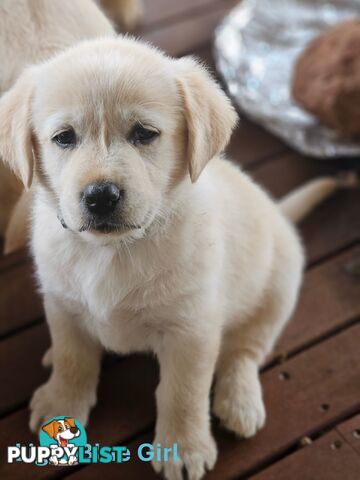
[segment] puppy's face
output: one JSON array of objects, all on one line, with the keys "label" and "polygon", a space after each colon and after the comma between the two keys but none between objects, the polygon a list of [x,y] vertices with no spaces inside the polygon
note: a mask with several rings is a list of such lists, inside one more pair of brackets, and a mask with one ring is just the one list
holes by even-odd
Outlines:
[{"label": "puppy's face", "polygon": [[73,231],[97,236],[142,235],[146,229],[162,211],[167,191],[178,170],[185,161],[185,123],[180,111],[180,100],[174,79],[168,71],[163,57],[143,47],[130,49],[111,44],[106,48],[102,46],[90,51],[86,49],[80,57],[77,51],[62,57],[43,68],[33,103],[33,126],[40,144],[41,156],[39,166],[47,186],[58,200],[58,215],[64,225]]},{"label": "puppy's face", "polygon": [[[225,146],[237,118],[225,96],[200,66],[192,60],[171,60],[154,49],[133,40],[120,38],[85,43],[28,72],[0,104],[0,149],[13,135],[18,148],[3,148],[4,156],[23,179],[25,184],[30,182],[33,170],[52,200],[56,214],[64,227],[88,239],[98,241],[128,237],[139,238],[146,234],[148,227],[162,217],[170,207],[170,199],[173,189],[190,174],[194,182],[209,159]],[[10,133],[5,120],[10,114],[13,126]]]}]

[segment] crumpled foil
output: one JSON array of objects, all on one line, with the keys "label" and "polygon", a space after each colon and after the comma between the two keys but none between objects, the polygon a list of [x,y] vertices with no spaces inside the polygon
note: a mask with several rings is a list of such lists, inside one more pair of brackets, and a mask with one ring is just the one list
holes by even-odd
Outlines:
[{"label": "crumpled foil", "polygon": [[301,109],[293,100],[290,93],[293,67],[298,56],[309,42],[330,26],[350,18],[360,15],[360,0],[244,0],[235,7],[216,30],[214,48],[216,65],[226,84],[230,94],[239,108],[251,118],[281,138],[291,146],[305,154],[322,158],[351,157],[360,155],[360,141],[351,141],[344,139],[335,131],[323,125],[313,116]]}]

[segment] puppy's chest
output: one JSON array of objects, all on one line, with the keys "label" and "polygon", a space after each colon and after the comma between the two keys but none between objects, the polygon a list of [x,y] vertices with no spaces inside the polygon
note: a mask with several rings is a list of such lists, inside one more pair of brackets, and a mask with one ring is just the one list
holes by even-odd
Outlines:
[{"label": "puppy's chest", "polygon": [[150,306],[152,300],[157,296],[156,292],[162,289],[159,283],[151,280],[158,278],[158,272],[149,268],[146,274],[121,263],[114,254],[114,256],[104,257],[99,261],[99,259],[82,262],[76,262],[71,266],[71,270],[64,280],[70,287],[72,296],[86,305],[93,315],[100,317],[109,317],[114,310],[124,309],[136,312]]},{"label": "puppy's chest", "polygon": [[110,280],[107,278],[99,285],[96,293],[87,292],[87,306],[89,314],[86,319],[87,325],[97,336],[105,348],[117,352],[124,353],[135,351],[152,350],[161,340],[164,334],[169,327],[166,316],[167,307],[166,305],[169,300],[169,296],[163,294],[165,285],[161,278],[154,280],[135,279],[131,282],[120,279],[116,273],[113,276],[113,281],[118,281],[119,287],[109,295],[110,285],[106,288],[105,283]]},{"label": "puppy's chest", "polygon": [[159,341],[163,334],[168,305],[175,303],[179,291],[177,287],[178,277],[175,271],[167,271],[160,266],[155,269],[150,265],[141,270],[125,265],[114,255],[102,255],[102,257],[93,258],[91,262],[79,259],[75,262],[69,262],[66,269],[58,272],[55,288],[60,288],[60,293],[67,298],[70,302],[74,302],[74,307],[80,311],[88,329],[99,338],[105,348],[115,351],[124,352],[134,350],[142,350],[152,348],[155,342]]}]

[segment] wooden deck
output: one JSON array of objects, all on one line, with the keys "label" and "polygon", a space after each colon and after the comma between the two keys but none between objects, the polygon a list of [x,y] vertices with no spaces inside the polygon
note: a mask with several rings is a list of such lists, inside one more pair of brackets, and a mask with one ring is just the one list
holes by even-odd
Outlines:
[{"label": "wooden deck", "polygon": [[[220,453],[216,468],[206,477],[210,480],[240,479],[273,480],[360,480],[360,278],[360,191],[338,192],[315,211],[300,227],[307,253],[307,270],[299,304],[295,314],[263,371],[262,380],[268,416],[266,427],[252,440],[239,440],[219,427],[215,419],[213,425]],[[103,477],[131,480],[158,478],[148,464],[134,461],[120,465],[99,465],[62,469],[51,467],[40,468],[24,464],[10,465],[6,464],[6,447],[17,442],[26,443],[39,441],[28,430],[28,402],[33,390],[47,378],[50,373],[40,366],[40,360],[49,343],[48,331],[42,316],[41,303],[35,292],[31,262],[23,251],[0,260],[0,479],[48,479],[68,477],[72,480],[95,480]],[[108,445],[127,445],[134,448],[145,439],[152,440],[154,421],[154,390],[157,383],[157,367],[154,361],[144,356],[131,356],[124,358],[112,358],[105,362],[99,389],[98,406],[93,410],[87,431],[90,442]],[[143,36],[173,55],[194,53],[212,65],[211,46],[213,31],[216,25],[237,0],[147,0]],[[240,164],[275,197],[279,197],[308,179],[334,171],[334,166],[329,163],[308,159],[293,152],[277,139],[243,118],[228,150],[232,159]]]}]

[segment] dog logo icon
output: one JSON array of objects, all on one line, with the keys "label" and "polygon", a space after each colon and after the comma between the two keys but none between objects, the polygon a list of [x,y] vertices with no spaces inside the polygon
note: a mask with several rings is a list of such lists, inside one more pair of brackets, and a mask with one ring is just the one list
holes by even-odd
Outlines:
[{"label": "dog logo icon", "polygon": [[43,446],[50,447],[52,453],[49,459],[49,464],[62,466],[78,464],[77,454],[80,446],[84,446],[87,442],[85,430],[78,420],[71,417],[56,417],[41,427],[40,434],[40,445]]}]

